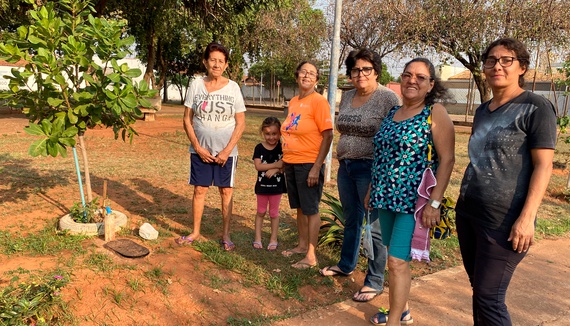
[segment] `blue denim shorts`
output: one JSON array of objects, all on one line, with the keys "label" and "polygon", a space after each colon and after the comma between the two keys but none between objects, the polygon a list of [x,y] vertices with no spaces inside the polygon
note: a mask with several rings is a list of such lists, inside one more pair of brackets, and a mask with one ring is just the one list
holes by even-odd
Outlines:
[{"label": "blue denim shorts", "polygon": [[223,167],[216,163],[207,163],[203,162],[198,154],[190,153],[190,171],[189,184],[197,186],[205,186],[203,187],[215,186],[225,188],[230,188],[234,186],[234,179],[238,161],[237,157],[229,157],[226,163]]}]

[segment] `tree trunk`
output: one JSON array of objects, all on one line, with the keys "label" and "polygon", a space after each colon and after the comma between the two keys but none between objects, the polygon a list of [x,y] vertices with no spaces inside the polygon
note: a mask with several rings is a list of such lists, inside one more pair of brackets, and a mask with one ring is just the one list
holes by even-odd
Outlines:
[{"label": "tree trunk", "polygon": [[164,60],[163,51],[163,47],[161,44],[160,40],[158,40],[157,43],[156,59],[155,60],[158,69],[159,77],[158,83],[156,85],[156,89],[162,89],[163,85],[167,84],[166,83],[166,79],[167,65],[165,58]]},{"label": "tree trunk", "polygon": [[143,78],[153,89],[157,89],[155,87],[154,68],[156,59],[156,48],[157,38],[154,29],[150,29],[147,38],[147,43],[148,43],[147,47],[148,57],[145,73]]},{"label": "tree trunk", "polygon": [[86,190],[87,198],[87,202],[90,203],[92,202],[93,198],[92,194],[92,190],[90,178],[89,165],[87,155],[87,153],[84,140],[84,134],[85,133],[81,132],[78,137],[79,139],[79,147],[80,147],[84,165],[85,188]]},{"label": "tree trunk", "polygon": [[166,103],[168,100],[168,84],[169,83],[165,82],[163,88],[163,103]]},{"label": "tree trunk", "polygon": [[483,103],[487,101],[491,98],[491,90],[481,75],[477,73],[473,73],[473,78],[476,84],[478,90],[480,94],[481,103]]}]

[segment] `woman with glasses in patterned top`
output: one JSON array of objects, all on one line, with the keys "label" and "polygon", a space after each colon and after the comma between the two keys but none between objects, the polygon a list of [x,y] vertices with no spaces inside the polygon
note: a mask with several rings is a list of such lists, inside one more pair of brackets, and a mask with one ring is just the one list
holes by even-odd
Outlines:
[{"label": "woman with glasses in patterned top", "polygon": [[[413,323],[408,302],[411,283],[410,265],[413,233],[417,223],[426,228],[436,226],[440,217],[440,204],[449,181],[454,163],[454,126],[444,106],[436,101],[447,98],[447,91],[436,77],[434,65],[426,58],[416,58],[407,63],[401,76],[402,105],[391,109],[384,120],[379,131],[374,137],[374,161],[372,167],[372,180],[365,201],[365,207],[372,209],[372,215],[377,215],[380,222],[383,243],[388,249],[389,291],[390,312],[378,312],[370,320],[374,325],[408,325]],[[433,145],[433,169],[437,183],[432,190],[429,202],[415,218],[416,204],[418,197],[418,190],[424,170],[428,167],[428,148]]]},{"label": "woman with glasses in patterned top", "polygon": [[524,90],[524,75],[528,69],[530,56],[524,45],[515,39],[505,38],[493,41],[483,53],[483,71],[494,97],[477,108],[468,147],[470,162],[465,172],[456,207],[457,232],[464,266],[473,289],[473,315],[474,325],[512,325],[505,301],[506,291],[516,267],[525,256],[533,242],[538,209],[550,179],[556,138],[556,115],[554,107],[546,98]]},{"label": "woman with glasses in patterned top", "polygon": [[[338,264],[321,269],[320,273],[324,276],[346,276],[351,274],[356,267],[358,261],[363,223],[365,211],[364,206],[364,198],[371,180],[371,168],[373,160],[373,137],[379,129],[383,119],[391,108],[399,104],[400,100],[396,93],[378,83],[381,72],[381,61],[378,54],[367,49],[351,51],[345,62],[347,74],[355,88],[343,93],[336,122],[336,128],[340,135],[337,145],[337,157],[339,164],[337,179],[338,190],[345,220],[343,240],[340,257]],[[363,287],[353,295],[353,300],[359,302],[367,302],[383,292],[384,274],[386,263],[386,248],[382,243],[379,223],[377,218],[369,220],[373,235],[374,259],[368,259],[368,268]]]}]

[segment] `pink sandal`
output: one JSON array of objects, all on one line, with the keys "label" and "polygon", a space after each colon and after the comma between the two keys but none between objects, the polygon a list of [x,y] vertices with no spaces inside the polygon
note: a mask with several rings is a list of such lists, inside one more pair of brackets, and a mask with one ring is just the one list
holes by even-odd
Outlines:
[{"label": "pink sandal", "polygon": [[189,245],[193,243],[194,239],[193,239],[188,236],[183,236],[175,240],[175,242],[179,245]]}]

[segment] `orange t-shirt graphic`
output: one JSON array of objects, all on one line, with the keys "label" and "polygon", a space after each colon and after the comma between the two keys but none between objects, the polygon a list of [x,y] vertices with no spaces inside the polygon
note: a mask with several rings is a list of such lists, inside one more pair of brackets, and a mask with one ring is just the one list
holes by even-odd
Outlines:
[{"label": "orange t-shirt graphic", "polygon": [[323,131],[333,129],[330,108],[326,98],[315,92],[300,100],[297,96],[292,99],[289,104],[289,113],[281,127],[283,156],[283,161],[286,163],[296,164],[303,163],[315,163],[320,147],[323,138],[321,134]]}]

